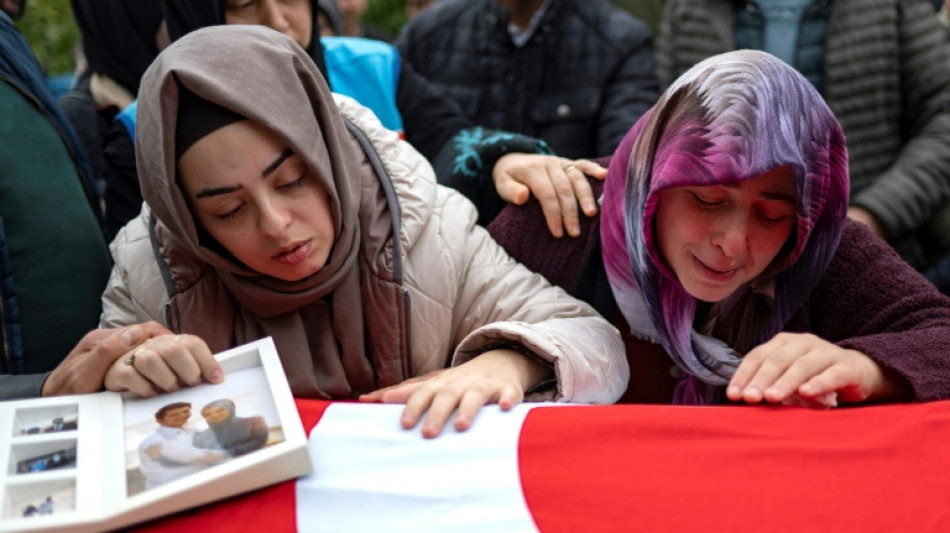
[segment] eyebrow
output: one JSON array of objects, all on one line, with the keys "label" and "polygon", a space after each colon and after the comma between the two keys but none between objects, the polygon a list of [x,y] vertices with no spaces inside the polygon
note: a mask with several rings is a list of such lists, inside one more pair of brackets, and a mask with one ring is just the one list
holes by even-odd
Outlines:
[{"label": "eyebrow", "polygon": [[[784,201],[795,205],[797,201],[794,195],[776,191],[766,191],[761,194],[761,196],[769,200]],[[737,183],[729,183],[727,184],[722,184],[723,187],[733,189],[737,189],[741,186]]]},{"label": "eyebrow", "polygon": [[794,205],[796,204],[796,197],[792,195],[784,193],[778,192],[767,192],[762,193],[763,197],[770,200],[784,201]]},{"label": "eyebrow", "polygon": [[292,150],[290,148],[286,148],[268,167],[264,169],[262,173],[262,177],[266,177],[273,172],[287,159],[293,154]]},{"label": "eyebrow", "polygon": [[[241,186],[224,186],[222,187],[213,187],[203,189],[196,194],[196,199],[201,199],[231,193],[241,189]],[[265,178],[275,171],[279,166],[291,156],[293,152],[290,148],[286,148],[275,160],[262,171],[262,177]]]}]

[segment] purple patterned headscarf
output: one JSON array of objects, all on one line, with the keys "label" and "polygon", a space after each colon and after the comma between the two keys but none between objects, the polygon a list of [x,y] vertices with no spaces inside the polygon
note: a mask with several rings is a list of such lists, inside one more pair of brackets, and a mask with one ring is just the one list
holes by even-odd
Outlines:
[{"label": "purple patterned headscarf", "polygon": [[[795,70],[768,53],[744,50],[718,55],[701,62],[681,76],[627,134],[612,158],[602,200],[601,229],[603,257],[614,296],[634,335],[661,344],[683,373],[673,402],[693,404],[712,403],[721,397],[721,387],[729,382],[744,353],[779,333],[821,278],[838,245],[848,204],[848,168],[844,136],[835,118],[813,86]],[[718,322],[713,335],[703,335],[692,328],[697,305],[662,259],[652,227],[659,194],[664,188],[737,183],[789,164],[795,180],[797,207],[796,225],[788,242],[770,266],[757,278],[714,306]]]}]

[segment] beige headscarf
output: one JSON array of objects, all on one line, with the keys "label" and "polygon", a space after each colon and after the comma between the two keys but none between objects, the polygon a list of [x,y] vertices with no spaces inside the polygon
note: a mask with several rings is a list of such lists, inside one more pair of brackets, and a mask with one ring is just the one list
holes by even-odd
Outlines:
[{"label": "beige headscarf", "polygon": [[[261,26],[218,26],[191,32],[161,53],[143,77],[137,115],[137,160],[143,196],[155,216],[155,235],[176,289],[169,306],[172,328],[203,337],[214,352],[270,335],[274,340],[295,396],[329,398],[351,396],[408,378],[406,314],[401,288],[393,280],[391,265],[393,229],[383,189],[340,117],[326,82],[310,58],[292,39]],[[202,99],[216,103],[268,128],[301,158],[328,193],[337,238],[325,266],[313,276],[293,283],[262,275],[199,241],[195,220],[176,181],[175,138],[179,83]]]}]

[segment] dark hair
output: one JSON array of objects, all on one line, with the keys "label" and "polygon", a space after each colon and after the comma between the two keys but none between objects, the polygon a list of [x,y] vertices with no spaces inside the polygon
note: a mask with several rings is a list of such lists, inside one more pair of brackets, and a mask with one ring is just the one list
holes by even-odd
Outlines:
[{"label": "dark hair", "polygon": [[175,136],[175,145],[176,161],[180,159],[183,153],[200,139],[223,127],[246,119],[245,117],[222,106],[199,97],[179,82],[179,95]]},{"label": "dark hair", "polygon": [[191,404],[188,402],[176,402],[174,403],[168,404],[160,408],[155,414],[155,419],[161,421],[164,417],[168,411],[185,407],[191,408]]}]

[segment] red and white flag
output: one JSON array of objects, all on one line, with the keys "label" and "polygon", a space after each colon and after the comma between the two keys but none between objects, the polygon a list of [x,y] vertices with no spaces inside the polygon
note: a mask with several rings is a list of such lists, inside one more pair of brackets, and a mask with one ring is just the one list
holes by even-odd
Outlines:
[{"label": "red and white flag", "polygon": [[315,467],[312,475],[148,524],[144,530],[207,533],[218,531],[382,532],[413,531],[541,532],[634,531],[950,531],[950,402],[820,410],[786,407],[560,406],[522,405],[506,413],[491,405],[481,412],[471,430],[460,434],[449,428],[438,439],[424,440],[417,430],[402,430],[398,423],[402,406],[297,401]]}]

